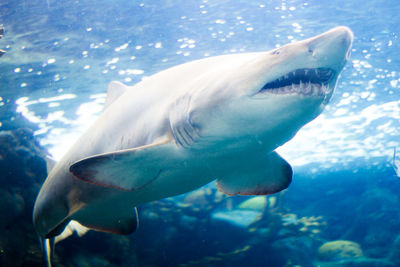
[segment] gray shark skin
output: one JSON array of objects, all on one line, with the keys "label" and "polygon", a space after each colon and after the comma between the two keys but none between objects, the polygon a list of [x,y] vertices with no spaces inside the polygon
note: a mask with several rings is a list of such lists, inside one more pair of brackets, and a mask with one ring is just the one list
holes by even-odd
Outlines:
[{"label": "gray shark skin", "polygon": [[288,187],[292,178],[292,167],[273,150],[292,138],[300,128],[318,116],[331,98],[339,76],[350,54],[353,36],[349,28],[341,26],[309,39],[289,44],[273,51],[226,55],[207,58],[176,66],[158,73],[131,87],[115,81],[110,84],[104,112],[78,140],[50,172],[37,197],[34,209],[33,221],[40,239],[51,239],[60,234],[72,219],[91,229],[120,234],[128,234],[135,231],[138,222],[135,207],[144,203],[184,193],[198,188],[216,179],[219,190],[230,195],[262,195],[276,193]]}]

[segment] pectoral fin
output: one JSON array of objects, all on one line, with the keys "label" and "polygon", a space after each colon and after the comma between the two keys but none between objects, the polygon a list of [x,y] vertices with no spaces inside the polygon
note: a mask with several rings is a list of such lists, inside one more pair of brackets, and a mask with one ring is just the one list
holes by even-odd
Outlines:
[{"label": "pectoral fin", "polygon": [[273,152],[267,156],[255,157],[257,159],[251,159],[240,168],[238,170],[233,177],[224,177],[220,179],[217,179],[217,186],[220,191],[229,195],[266,195],[275,193],[287,188],[291,182],[293,173],[290,165],[275,152]]},{"label": "pectoral fin", "polygon": [[164,140],[153,144],[140,147],[101,154],[89,157],[76,162],[70,166],[70,172],[78,178],[86,182],[101,186],[113,188],[128,191],[138,190],[143,187],[149,184],[159,177],[168,161],[176,152],[176,145],[167,138]]}]

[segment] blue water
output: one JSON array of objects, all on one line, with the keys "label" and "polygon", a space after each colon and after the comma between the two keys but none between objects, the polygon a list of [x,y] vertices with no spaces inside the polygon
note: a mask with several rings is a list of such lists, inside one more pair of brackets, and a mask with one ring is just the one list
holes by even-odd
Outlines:
[{"label": "blue water", "polygon": [[[107,236],[97,233],[91,233],[79,239],[75,237],[59,243],[59,260],[68,266],[135,265],[142,266],[297,266],[315,266],[319,265],[318,247],[326,242],[343,239],[357,242],[363,251],[363,258],[334,258],[335,266],[399,266],[400,262],[400,246],[395,241],[400,232],[400,201],[398,195],[400,183],[391,165],[394,147],[400,147],[400,60],[398,53],[400,46],[400,2],[396,0],[386,1],[318,1],[211,1],[162,1],[94,0],[90,1],[22,0],[1,0],[0,5],[0,24],[7,29],[0,45],[7,52],[0,60],[0,131],[29,126],[40,143],[54,158],[59,159],[69,146],[102,111],[108,83],[117,80],[132,85],[161,70],[188,61],[222,54],[268,50],[321,33],[335,26],[346,25],[352,29],[355,36],[351,57],[344,70],[333,98],[323,114],[303,128],[294,139],[278,149],[279,153],[292,164],[295,174],[292,185],[284,192],[276,195],[276,206],[267,205],[267,211],[236,212],[238,206],[246,197],[225,198],[217,193],[214,185],[209,185],[210,191],[188,207],[184,196],[146,205],[140,208],[141,230],[129,237]],[[254,219],[254,224],[241,224],[237,222],[244,213]],[[233,219],[214,219],[217,212]],[[103,247],[113,245],[109,252]]]}]

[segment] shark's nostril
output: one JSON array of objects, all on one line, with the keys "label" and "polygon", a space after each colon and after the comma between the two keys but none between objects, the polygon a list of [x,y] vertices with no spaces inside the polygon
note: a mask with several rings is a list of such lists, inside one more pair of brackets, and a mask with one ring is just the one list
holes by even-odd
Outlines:
[{"label": "shark's nostril", "polygon": [[318,40],[314,40],[314,41],[309,43],[308,46],[308,53],[312,56],[316,55],[315,54],[315,51],[318,44]]}]

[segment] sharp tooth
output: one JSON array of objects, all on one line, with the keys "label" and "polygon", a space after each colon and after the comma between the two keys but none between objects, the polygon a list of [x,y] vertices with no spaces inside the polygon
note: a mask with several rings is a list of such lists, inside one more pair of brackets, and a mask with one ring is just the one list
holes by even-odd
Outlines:
[{"label": "sharp tooth", "polygon": [[316,95],[317,94],[316,90],[316,86],[317,85],[313,84],[311,86],[311,95]]},{"label": "sharp tooth", "polygon": [[305,76],[306,74],[307,76],[308,71],[306,68],[304,71]]},{"label": "sharp tooth", "polygon": [[318,77],[319,73],[318,69],[315,69],[315,72]]},{"label": "sharp tooth", "polygon": [[323,84],[321,87],[322,94],[326,94],[327,92],[327,86]]},{"label": "sharp tooth", "polygon": [[311,95],[312,93],[312,89],[311,82],[308,82],[308,83],[305,90],[305,94]]},{"label": "sharp tooth", "polygon": [[315,85],[314,88],[314,94],[317,95],[321,95],[321,86],[319,85]]},{"label": "sharp tooth", "polygon": [[318,95],[318,85],[314,84],[312,86],[312,94],[314,95]]}]

